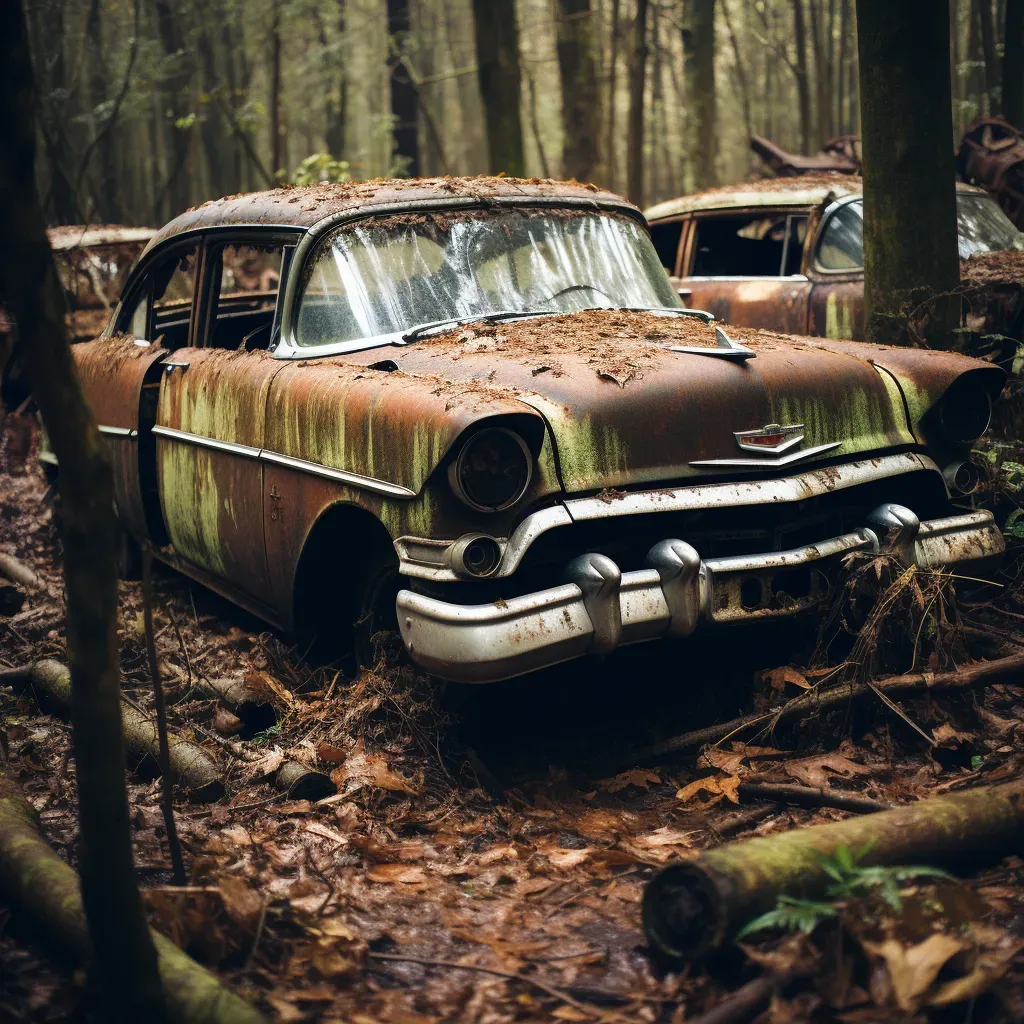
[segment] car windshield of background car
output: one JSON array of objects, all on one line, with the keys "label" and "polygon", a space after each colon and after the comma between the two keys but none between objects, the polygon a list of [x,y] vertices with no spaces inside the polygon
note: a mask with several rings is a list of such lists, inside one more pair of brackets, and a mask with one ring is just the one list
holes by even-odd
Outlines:
[{"label": "car windshield of background car", "polygon": [[407,215],[343,226],[326,238],[309,261],[297,317],[296,342],[306,347],[384,336],[442,320],[505,311],[576,311],[589,308],[660,307],[679,308],[680,304],[643,225],[624,216],[556,211],[501,210]]}]

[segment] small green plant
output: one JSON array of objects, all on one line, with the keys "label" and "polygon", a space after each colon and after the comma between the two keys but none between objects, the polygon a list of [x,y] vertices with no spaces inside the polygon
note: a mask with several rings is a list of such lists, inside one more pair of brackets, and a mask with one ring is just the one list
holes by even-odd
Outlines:
[{"label": "small green plant", "polygon": [[[901,913],[903,906],[900,892],[902,885],[911,880],[922,877],[952,879],[949,874],[939,869],[927,866],[900,866],[894,867],[864,866],[860,863],[874,844],[868,844],[856,854],[842,844],[830,855],[816,855],[820,868],[832,881],[825,892],[830,901],[841,900],[863,895],[874,888],[895,913]],[[738,938],[769,928],[809,933],[824,919],[838,915],[833,902],[814,902],[780,894],[775,908],[749,922],[740,932]]]},{"label": "small green plant", "polygon": [[254,734],[251,742],[255,744],[260,745],[268,743],[272,737],[280,733],[281,728],[279,724],[274,724],[266,729]]},{"label": "small green plant", "polygon": [[306,185],[321,182],[346,182],[351,180],[350,165],[346,160],[336,160],[330,153],[320,152],[306,157],[295,169],[291,177],[291,183],[298,185]]},{"label": "small green plant", "polygon": [[[1024,539],[1024,522],[1019,522],[1024,514],[1024,509],[1017,508],[1013,510],[1007,517],[1003,530],[1004,535],[1010,536],[1017,539]],[[1017,467],[1017,463],[1003,463],[1003,469],[1006,470],[1009,466]],[[1024,472],[1017,473],[1018,478],[1017,482],[1024,478]],[[1023,471],[1024,467],[1019,467]]]},{"label": "small green plant", "polygon": [[971,759],[971,768],[976,771],[980,769],[984,761],[983,756],[979,755],[973,755]]}]

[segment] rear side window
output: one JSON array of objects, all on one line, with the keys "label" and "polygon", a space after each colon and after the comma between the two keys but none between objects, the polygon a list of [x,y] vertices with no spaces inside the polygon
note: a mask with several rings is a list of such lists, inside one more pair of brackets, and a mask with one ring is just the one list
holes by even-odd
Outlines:
[{"label": "rear side window", "polygon": [[159,342],[170,351],[188,344],[198,259],[198,244],[184,248],[178,248],[155,260],[134,293],[130,308],[126,307],[120,315],[116,330],[133,335],[136,339]]},{"label": "rear side window", "polygon": [[858,200],[840,206],[827,221],[822,232],[816,257],[816,264],[821,270],[840,271],[860,270],[863,266],[863,203]]},{"label": "rear side window", "polygon": [[214,277],[216,283],[214,315],[209,343],[211,347],[254,350],[269,348],[280,283],[284,244],[276,242],[265,245],[239,244],[225,246],[219,250]]},{"label": "rear side window", "polygon": [[761,213],[754,215],[719,216],[697,219],[694,253],[692,276],[767,277],[790,276],[799,273],[807,227],[807,216],[803,214]]}]

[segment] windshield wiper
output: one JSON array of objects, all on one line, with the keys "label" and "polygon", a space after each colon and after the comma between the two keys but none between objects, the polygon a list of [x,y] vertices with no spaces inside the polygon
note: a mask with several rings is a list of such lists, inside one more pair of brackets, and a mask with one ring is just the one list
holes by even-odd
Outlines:
[{"label": "windshield wiper", "polygon": [[516,311],[506,310],[489,313],[449,318],[418,325],[402,335],[398,344],[408,344],[434,333],[439,333],[460,325],[474,323],[500,323],[518,319],[525,319],[549,315],[553,312],[548,310],[538,311]]}]

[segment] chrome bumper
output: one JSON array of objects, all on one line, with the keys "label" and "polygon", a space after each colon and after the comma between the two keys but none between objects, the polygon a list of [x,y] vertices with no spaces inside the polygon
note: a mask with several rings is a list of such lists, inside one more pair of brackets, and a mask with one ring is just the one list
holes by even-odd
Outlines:
[{"label": "chrome bumper", "polygon": [[646,569],[623,573],[608,556],[586,554],[569,564],[563,585],[514,598],[482,605],[457,605],[403,590],[397,597],[398,622],[406,649],[417,663],[443,679],[471,683],[494,682],[588,654],[607,653],[618,646],[666,636],[689,636],[702,621],[728,623],[796,615],[820,604],[829,592],[828,570],[845,554],[856,551],[878,551],[888,543],[904,562],[925,569],[951,566],[1000,554],[1006,546],[990,512],[985,511],[922,522],[908,508],[890,504],[875,510],[861,529],[814,544],[786,551],[702,560],[694,547],[680,540],[664,540],[649,551]]}]

